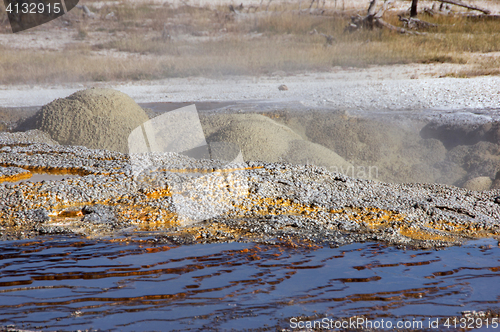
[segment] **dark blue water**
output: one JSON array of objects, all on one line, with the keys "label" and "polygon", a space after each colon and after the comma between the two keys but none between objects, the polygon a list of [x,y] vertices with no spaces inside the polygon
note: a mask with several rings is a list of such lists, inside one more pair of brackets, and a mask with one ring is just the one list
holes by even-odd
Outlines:
[{"label": "dark blue water", "polygon": [[0,252],[0,326],[12,325],[25,329],[60,330],[97,329],[122,331],[179,330],[186,331],[270,328],[291,328],[290,320],[300,316],[306,321],[347,317],[362,315],[373,320],[410,321],[417,320],[426,324],[432,319],[460,315],[461,311],[495,309],[500,307],[500,249],[495,240],[482,240],[443,250],[402,250],[376,243],[355,244],[334,249],[302,245],[265,245],[236,243],[171,247],[153,244],[145,239],[98,240],[64,237],[22,241],[2,242]]}]

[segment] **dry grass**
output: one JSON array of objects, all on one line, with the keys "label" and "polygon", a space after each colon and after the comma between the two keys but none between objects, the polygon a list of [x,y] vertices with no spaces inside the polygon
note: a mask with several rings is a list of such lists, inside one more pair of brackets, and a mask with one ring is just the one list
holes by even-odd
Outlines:
[{"label": "dry grass", "polygon": [[[40,52],[12,50],[6,47],[0,48],[0,83],[130,80],[198,75],[265,74],[280,70],[291,72],[306,70],[328,70],[334,66],[357,66],[439,62],[468,64],[469,70],[454,75],[470,76],[499,73],[499,57],[480,58],[470,54],[500,51],[500,21],[473,20],[458,16],[439,16],[421,18],[440,25],[423,35],[409,36],[378,29],[345,33],[344,28],[350,19],[339,12],[328,16],[298,15],[294,7],[274,8],[268,12],[262,10],[250,14],[234,15],[226,8],[213,9],[184,6],[177,8],[149,4],[129,5],[123,3],[97,8],[90,1],[89,8],[100,16],[100,20],[84,20],[76,9],[66,15],[66,19],[79,21],[73,25],[75,42],[66,46],[63,51],[46,51]],[[103,43],[92,43],[92,31],[106,31],[117,36],[112,41]],[[388,12],[384,18],[392,24],[402,26],[395,13]],[[330,45],[326,43],[326,38],[318,34],[310,34],[313,30],[334,37],[334,42]],[[101,54],[107,50],[121,51],[124,57],[115,57]],[[45,28],[49,30],[62,23],[56,21]],[[164,29],[173,39],[161,38]],[[113,19],[106,19],[109,13],[113,13]]]},{"label": "dry grass", "polygon": [[484,57],[478,57],[472,61],[473,65],[469,68],[460,70],[458,72],[449,74],[446,76],[465,78],[480,76],[493,75],[500,75],[500,57],[494,57],[486,56]]},{"label": "dry grass", "polygon": [[[135,61],[90,55],[87,50],[83,52],[79,51],[78,47],[65,52],[63,57],[59,52],[34,52],[22,50],[14,54],[8,50],[0,50],[0,82],[9,83],[47,83],[97,81],[154,79],[171,76],[170,64],[162,60],[152,62],[144,60]],[[22,69],[19,65],[19,58],[24,59]]]}]

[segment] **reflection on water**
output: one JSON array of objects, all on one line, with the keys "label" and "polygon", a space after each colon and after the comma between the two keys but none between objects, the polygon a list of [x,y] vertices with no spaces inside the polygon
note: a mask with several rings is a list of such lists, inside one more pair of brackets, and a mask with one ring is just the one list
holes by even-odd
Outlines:
[{"label": "reflection on water", "polygon": [[73,330],[95,328],[125,331],[138,330],[188,330],[260,328],[289,328],[289,319],[296,316],[337,318],[364,315],[371,318],[402,319],[424,319],[454,315],[466,310],[496,309],[500,307],[500,249],[494,240],[475,241],[465,246],[436,251],[422,251],[402,250],[373,243],[355,244],[335,249],[237,243],[170,247],[143,240],[91,240],[76,238],[38,239],[3,243],[0,252],[0,325],[13,324],[19,328]]}]

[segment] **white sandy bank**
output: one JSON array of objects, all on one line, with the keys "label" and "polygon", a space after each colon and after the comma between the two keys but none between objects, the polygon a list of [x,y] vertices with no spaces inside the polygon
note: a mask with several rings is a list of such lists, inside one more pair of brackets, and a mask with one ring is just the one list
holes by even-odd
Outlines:
[{"label": "white sandy bank", "polygon": [[[119,83],[97,83],[45,86],[0,86],[0,107],[13,107],[40,106],[48,103],[57,98],[65,97],[78,90],[94,86],[105,86],[114,88],[129,95],[138,103],[155,102],[184,102],[254,100],[275,101],[295,101],[307,106],[323,106],[344,109],[372,110],[407,109],[477,109],[500,108],[500,76],[490,76],[464,79],[456,78],[431,78],[409,79],[409,75],[400,74],[388,79],[386,69],[372,68],[367,70],[357,71],[342,70],[328,73],[309,73],[291,76],[281,75],[266,77],[197,78],[178,78],[155,81]],[[278,88],[282,83],[288,87],[288,91],[279,91]]]}]

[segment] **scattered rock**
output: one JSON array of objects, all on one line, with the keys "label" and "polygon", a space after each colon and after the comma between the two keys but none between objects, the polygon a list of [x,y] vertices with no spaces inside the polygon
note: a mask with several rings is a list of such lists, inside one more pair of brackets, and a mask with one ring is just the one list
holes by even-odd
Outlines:
[{"label": "scattered rock", "polygon": [[83,208],[82,211],[84,215],[83,221],[98,224],[110,224],[116,221],[116,217],[112,207],[99,204],[94,205],[88,205]]},{"label": "scattered rock", "polygon": [[463,145],[457,146],[448,151],[446,155],[447,159],[448,160],[462,167],[467,173],[467,177],[463,180],[468,180],[473,178],[486,176],[492,178],[494,178],[500,164],[500,144],[486,141],[479,141],[478,143],[471,145]]},{"label": "scattered rock", "polygon": [[49,214],[47,210],[43,208],[38,208],[40,209],[35,209],[31,210],[27,213],[27,217],[28,219],[38,223],[42,223],[47,221],[50,220]]},{"label": "scattered rock", "polygon": [[480,191],[489,190],[492,184],[492,180],[488,177],[477,177],[467,181],[463,186],[464,188],[469,190]]},{"label": "scattered rock", "polygon": [[36,130],[29,130],[25,132],[13,132],[15,133],[0,132],[0,141],[4,144],[32,144],[41,143],[49,145],[59,145],[59,143],[51,138],[48,134],[40,130],[34,129]]},{"label": "scattered rock", "polygon": [[491,189],[500,189],[500,172],[499,170],[496,174],[495,179],[494,179],[492,184]]},{"label": "scattered rock", "polygon": [[287,75],[287,73],[285,71],[279,70],[274,72],[270,75],[273,77],[286,77]]}]

